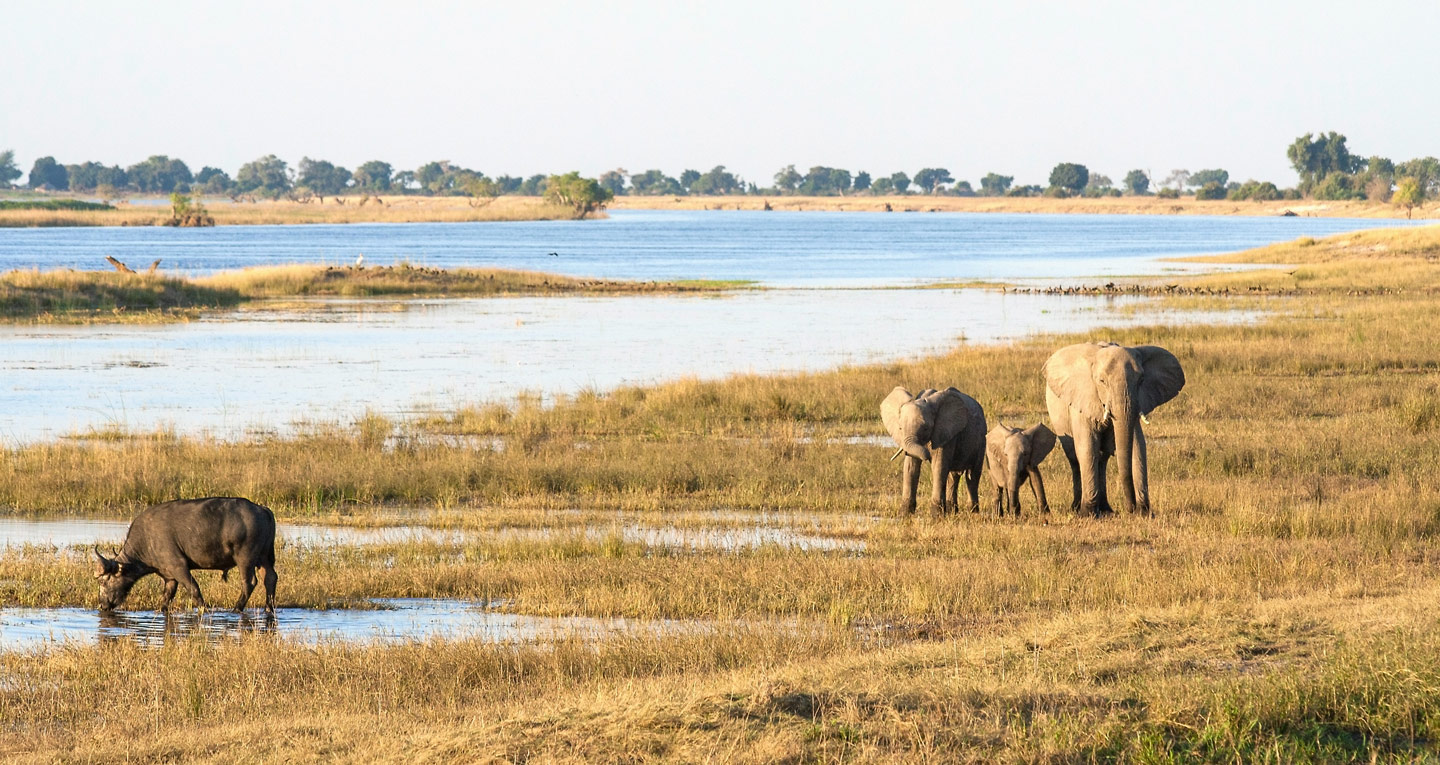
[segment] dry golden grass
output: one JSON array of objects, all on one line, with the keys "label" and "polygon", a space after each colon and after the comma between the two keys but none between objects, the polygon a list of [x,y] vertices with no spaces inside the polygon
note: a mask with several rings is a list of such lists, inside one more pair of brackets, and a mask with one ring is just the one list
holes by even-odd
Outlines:
[{"label": "dry golden grass", "polygon": [[[571,208],[549,204],[539,197],[501,197],[479,207],[472,206],[467,197],[428,197],[386,196],[361,205],[358,197],[327,197],[325,202],[262,201],[253,203],[205,200],[205,206],[217,225],[252,225],[326,223],[386,223],[569,220],[576,216]],[[0,227],[129,226],[158,226],[170,218],[170,208],[165,205],[136,205],[121,201],[114,210],[87,211],[0,210]]]},{"label": "dry golden grass", "polygon": [[156,322],[191,319],[204,310],[234,307],[274,298],[329,296],[456,296],[479,297],[526,295],[663,294],[716,291],[749,287],[751,283],[736,281],[641,282],[579,278],[539,272],[489,268],[438,269],[401,264],[396,266],[341,267],[306,264],[245,268],[198,278],[173,277],[161,274],[63,270],[17,270],[0,274],[0,321],[50,323]]},{"label": "dry golden grass", "polygon": [[[280,601],[294,605],[386,595],[504,598],[518,612],[714,619],[716,632],[500,649],[461,639],[410,646],[297,646],[252,638],[213,646],[181,641],[152,652],[122,644],[0,656],[0,753],[31,761],[161,760],[220,761],[1115,761],[1164,762],[1431,761],[1440,756],[1440,640],[1436,640],[1440,516],[1440,364],[1430,342],[1440,331],[1440,295],[1407,287],[1404,292],[1356,296],[1328,288],[1285,298],[1229,298],[1227,305],[1274,312],[1253,325],[1126,329],[1087,335],[1170,347],[1185,364],[1189,385],[1148,427],[1156,517],[1092,519],[891,518],[900,472],[881,447],[825,442],[826,437],[878,433],[877,402],[892,385],[956,384],[984,403],[990,420],[1035,421],[1045,411],[1038,367],[1051,349],[1076,337],[1038,338],[1003,347],[964,347],[934,358],[800,375],[682,382],[571,397],[546,408],[533,402],[481,406],[403,426],[373,417],[299,437],[232,444],[167,436],[9,448],[0,460],[0,503],[21,509],[118,515],[161,498],[217,492],[249,494],[276,507],[284,524],[304,515],[400,523],[385,502],[444,509],[411,521],[474,528],[481,534],[460,542],[281,551]],[[781,509],[803,528],[865,542],[863,555],[783,549],[678,552],[574,531],[595,522],[729,526]],[[94,604],[93,584],[75,554],[33,549],[0,553],[0,603]],[[1042,468],[1055,507],[1069,499],[1067,468],[1053,455]],[[1401,259],[1313,259],[1348,267],[1334,276],[1386,271]],[[483,532],[508,526],[558,529],[552,538],[510,540]],[[502,439],[501,452],[454,443],[456,433]],[[208,575],[201,585],[222,601],[234,592]],[[154,605],[156,586],[137,588],[137,606]]]},{"label": "dry golden grass", "polygon": [[[876,197],[868,196],[821,197],[773,196],[674,197],[670,196],[620,196],[608,205],[611,209],[760,210],[768,203],[775,211],[852,211],[881,212],[888,204],[893,212],[981,212],[1072,214],[1240,215],[1255,216],[1280,216],[1287,210],[1308,217],[1406,218],[1404,211],[1389,204],[1349,201],[1298,200],[1265,202],[1217,200],[1199,202],[1192,197],[1170,200],[1153,197],[1121,197],[1060,199],[1044,197],[964,197],[908,195]],[[1419,219],[1440,217],[1440,205],[1431,204],[1415,209],[1413,217]]]}]

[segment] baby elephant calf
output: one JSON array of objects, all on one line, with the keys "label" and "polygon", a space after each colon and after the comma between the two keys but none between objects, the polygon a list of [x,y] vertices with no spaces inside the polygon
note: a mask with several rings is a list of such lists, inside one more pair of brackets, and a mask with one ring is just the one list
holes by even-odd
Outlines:
[{"label": "baby elephant calf", "polygon": [[1025,430],[1011,428],[1001,423],[989,431],[986,438],[986,459],[989,474],[996,487],[995,507],[999,516],[1004,516],[1008,508],[1018,517],[1020,513],[1019,487],[1028,479],[1042,513],[1050,513],[1038,466],[1051,451],[1056,443],[1056,435],[1042,423]]},{"label": "baby elephant calf", "polygon": [[154,572],[165,581],[165,595],[159,610],[167,610],[180,584],[202,609],[207,607],[191,570],[221,570],[223,579],[233,567],[241,569],[241,596],[234,610],[242,612],[255,586],[257,569],[263,569],[267,611],[274,613],[276,580],[274,548],[276,525],[273,512],[244,498],[208,498],[172,501],[149,507],[134,518],[121,551],[113,560],[95,550],[95,575],[101,586],[100,609],[109,611],[122,604],[138,580]]}]

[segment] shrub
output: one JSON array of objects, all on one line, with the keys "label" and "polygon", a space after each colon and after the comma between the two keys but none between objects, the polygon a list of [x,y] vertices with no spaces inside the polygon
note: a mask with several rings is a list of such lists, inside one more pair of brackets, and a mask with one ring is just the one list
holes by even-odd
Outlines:
[{"label": "shrub", "polygon": [[1178,199],[1180,195],[1178,190],[1171,188],[1163,188],[1156,192],[1156,197],[1162,199]]},{"label": "shrub", "polygon": [[1196,190],[1195,197],[1197,201],[1205,201],[1222,200],[1226,198],[1227,194],[1225,187],[1217,181],[1209,181]]}]

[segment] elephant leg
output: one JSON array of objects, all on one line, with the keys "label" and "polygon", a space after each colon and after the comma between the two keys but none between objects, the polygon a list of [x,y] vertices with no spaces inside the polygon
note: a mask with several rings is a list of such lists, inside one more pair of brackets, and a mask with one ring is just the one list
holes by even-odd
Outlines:
[{"label": "elephant leg", "polygon": [[980,467],[976,467],[966,472],[966,485],[968,497],[970,504],[970,510],[972,514],[979,513],[980,509],[979,502],[979,488],[982,470]]},{"label": "elephant leg", "polygon": [[958,511],[958,491],[960,482],[958,475],[950,472],[947,476],[947,490],[948,494],[947,499],[948,504],[947,511],[952,512]]},{"label": "elephant leg", "polygon": [[1148,489],[1148,462],[1145,437],[1138,421],[1134,427],[1134,443],[1132,455],[1132,472],[1137,503],[1138,512],[1144,515],[1149,515],[1151,511]]},{"label": "elephant leg", "polygon": [[1028,471],[1030,487],[1035,497],[1040,513],[1049,515],[1050,511],[1042,478],[1038,468],[1030,467]]},{"label": "elephant leg", "polygon": [[907,454],[903,458],[901,513],[913,513],[916,508],[916,496],[920,471],[920,460]]},{"label": "elephant leg", "polygon": [[1108,499],[1108,462],[1115,453],[1115,429],[1111,426],[1101,431],[1098,435],[1098,468],[1095,474],[1096,480],[1095,484],[1098,497],[1098,507],[1100,513],[1105,514],[1113,513],[1114,509]]},{"label": "elephant leg", "polygon": [[1004,513],[1004,491],[1003,487],[997,485],[994,503],[995,512],[998,517],[1003,517]]},{"label": "elephant leg", "polygon": [[948,445],[931,449],[932,489],[931,508],[932,512],[945,512],[945,491],[946,483],[949,478],[951,465],[953,458],[953,446]]},{"label": "elephant leg", "polygon": [[1079,512],[1082,496],[1082,486],[1079,462],[1075,445],[1075,440],[1073,436],[1059,436],[1058,440],[1071,470],[1072,484],[1072,493],[1071,512]]},{"label": "elephant leg", "polygon": [[1076,434],[1074,442],[1081,475],[1081,510],[1096,516],[1109,512],[1108,504],[1104,504],[1104,464],[1099,434],[1083,432]]}]

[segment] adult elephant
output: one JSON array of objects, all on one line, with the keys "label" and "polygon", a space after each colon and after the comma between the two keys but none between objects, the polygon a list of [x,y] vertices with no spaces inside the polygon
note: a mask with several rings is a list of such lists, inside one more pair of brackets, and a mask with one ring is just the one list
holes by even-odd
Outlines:
[{"label": "adult elephant", "polygon": [[1146,443],[1141,422],[1153,410],[1175,397],[1185,385],[1184,371],[1175,355],[1157,346],[1127,347],[1105,342],[1070,345],[1055,352],[1045,363],[1047,405],[1053,426],[1072,469],[1073,508],[1097,515],[1113,512],[1106,495],[1106,465],[1112,453],[1117,459],[1127,512],[1150,513]]},{"label": "adult elephant", "polygon": [[921,461],[932,461],[932,509],[939,511],[954,510],[958,505],[958,477],[953,473],[964,473],[972,512],[978,512],[978,486],[984,461],[987,431],[983,410],[974,399],[952,387],[939,391],[928,389],[913,397],[904,387],[897,387],[881,402],[881,415],[886,428],[904,455],[902,486],[902,509],[906,512],[914,512]]}]

